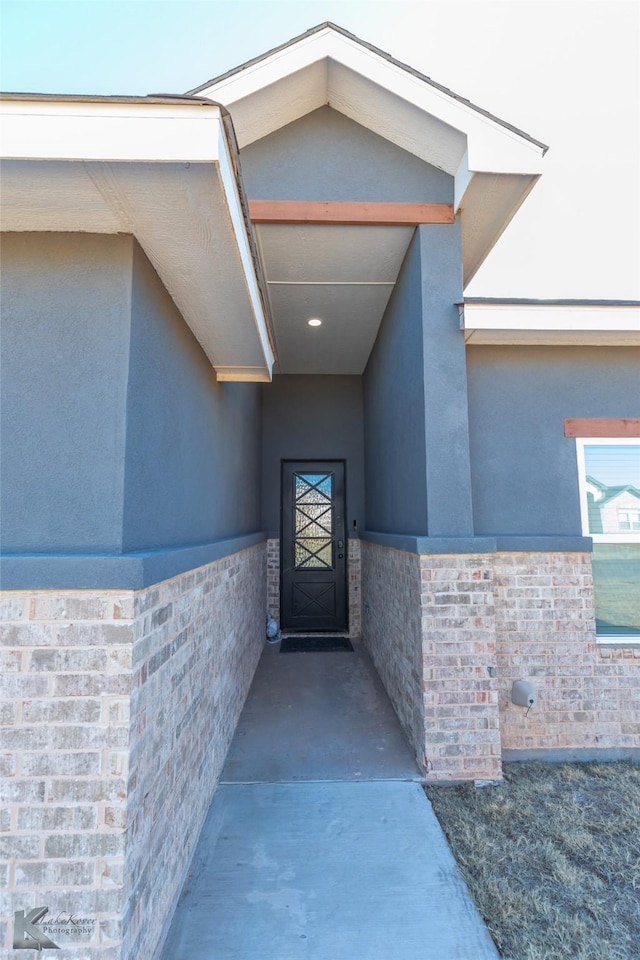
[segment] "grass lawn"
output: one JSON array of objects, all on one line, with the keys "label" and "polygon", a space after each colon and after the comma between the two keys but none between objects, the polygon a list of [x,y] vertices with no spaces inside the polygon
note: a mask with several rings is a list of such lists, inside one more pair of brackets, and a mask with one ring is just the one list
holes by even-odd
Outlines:
[{"label": "grass lawn", "polygon": [[552,764],[526,762],[505,764],[505,783],[492,787],[427,787],[427,792],[476,903],[504,960],[640,960],[640,766],[625,762],[608,764],[598,763]]}]

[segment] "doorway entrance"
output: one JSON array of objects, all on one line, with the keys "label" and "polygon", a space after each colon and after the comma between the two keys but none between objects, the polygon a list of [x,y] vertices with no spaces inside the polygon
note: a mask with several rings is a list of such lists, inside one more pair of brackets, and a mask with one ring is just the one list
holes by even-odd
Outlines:
[{"label": "doorway entrance", "polygon": [[282,461],[281,595],[281,625],[283,629],[301,632],[342,631],[347,629],[346,574],[347,562],[345,515],[345,461]]}]

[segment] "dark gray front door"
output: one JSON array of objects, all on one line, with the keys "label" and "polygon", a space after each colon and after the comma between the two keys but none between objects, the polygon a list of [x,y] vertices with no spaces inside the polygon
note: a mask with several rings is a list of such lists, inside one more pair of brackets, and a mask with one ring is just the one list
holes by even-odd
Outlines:
[{"label": "dark gray front door", "polygon": [[282,468],[281,593],[281,625],[283,629],[303,631],[344,631],[347,626],[346,586],[345,491],[345,474],[344,461],[283,461]]}]

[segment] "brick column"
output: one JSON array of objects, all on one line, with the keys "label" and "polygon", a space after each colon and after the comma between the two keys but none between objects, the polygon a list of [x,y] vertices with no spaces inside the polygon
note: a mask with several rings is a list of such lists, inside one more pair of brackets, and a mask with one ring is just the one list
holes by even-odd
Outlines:
[{"label": "brick column", "polygon": [[492,556],[460,555],[420,556],[422,636],[426,776],[428,780],[496,780],[502,778],[498,701]]},{"label": "brick column", "polygon": [[270,538],[267,542],[267,612],[279,622],[280,618],[280,540],[276,538]]},{"label": "brick column", "polygon": [[363,637],[391,700],[428,780],[497,780],[502,777],[496,660],[492,559],[491,555],[420,555],[363,541]]}]

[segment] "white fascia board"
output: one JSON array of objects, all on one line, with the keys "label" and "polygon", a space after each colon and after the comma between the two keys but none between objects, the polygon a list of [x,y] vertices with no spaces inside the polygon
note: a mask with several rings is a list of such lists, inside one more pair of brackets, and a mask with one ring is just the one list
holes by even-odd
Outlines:
[{"label": "white fascia board", "polygon": [[326,57],[326,44],[325,39],[332,31],[327,28],[250,65],[215,82],[198,92],[198,96],[214,98],[229,108],[238,101],[252,96],[266,88]]},{"label": "white fascia board", "polygon": [[496,121],[425,81],[419,77],[341,35],[333,33],[328,39],[328,55],[365,76],[374,84],[420,108],[454,130],[466,134],[468,146],[468,167],[473,171],[520,173],[541,173],[542,148]]},{"label": "white fascia board", "polygon": [[219,365],[216,368],[216,377],[219,382],[272,382],[271,369],[267,370],[264,366],[246,367],[237,365],[227,367]]},{"label": "white fascia board", "polygon": [[[468,165],[470,170],[479,172],[536,174],[542,171],[543,148],[458,99],[347,37],[326,28],[287,47],[235,74],[228,76],[200,92],[204,96],[213,96],[230,108],[237,101],[256,95],[259,91],[271,86],[274,96],[278,96],[277,84],[293,72],[300,71],[320,59],[329,58],[360,74],[370,82],[372,101],[377,97],[376,87],[381,93],[394,94],[450,127],[453,133],[466,135],[468,142]],[[416,155],[423,156],[424,145],[416,143]],[[446,170],[454,176],[456,169]]]},{"label": "white fascia board", "polygon": [[2,100],[2,132],[0,138],[0,152],[4,158],[18,159],[122,161],[135,162],[217,162],[219,140],[211,121],[221,123],[221,109],[213,104],[153,104],[121,102]]},{"label": "white fascia board", "polygon": [[[244,275],[247,286],[247,292],[251,305],[257,332],[268,373],[267,379],[270,379],[274,361],[274,354],[270,343],[267,326],[267,319],[265,315],[247,232],[247,226],[243,215],[242,204],[234,171],[228,142],[222,124],[219,124],[219,167],[222,186],[233,227],[239,255],[244,271]],[[243,379],[242,368],[237,379]],[[232,378],[228,370],[226,379]],[[219,370],[218,377],[222,376]]]},{"label": "white fascia board", "polygon": [[461,307],[461,323],[466,342],[476,344],[510,344],[529,343],[533,344],[618,345],[640,344],[640,306],[623,304],[617,305],[589,304],[479,304],[469,303]]},{"label": "white fascia board", "polygon": [[468,188],[473,178],[473,174],[469,167],[468,151],[465,152],[454,175],[454,213],[458,213]]}]

